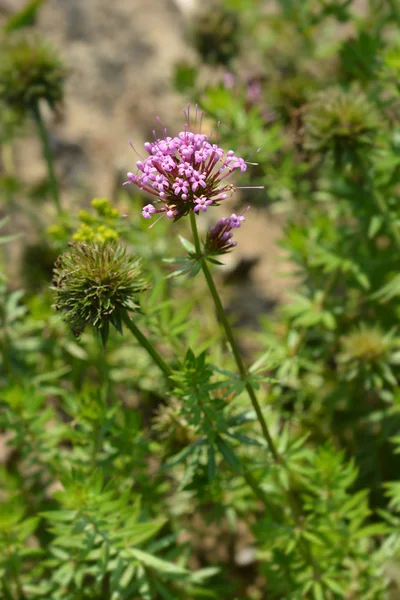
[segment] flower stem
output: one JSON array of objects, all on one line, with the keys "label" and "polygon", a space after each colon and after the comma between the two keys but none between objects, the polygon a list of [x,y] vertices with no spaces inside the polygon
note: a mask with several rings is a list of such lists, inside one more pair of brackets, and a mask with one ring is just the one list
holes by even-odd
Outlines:
[{"label": "flower stem", "polygon": [[218,316],[224,329],[230,345],[242,380],[245,384],[245,387],[255,411],[269,449],[274,458],[277,463],[282,463],[282,458],[279,454],[273,441],[259,404],[253,387],[247,379],[248,374],[244,364],[230,324],[228,320],[216,287],[204,256],[202,255],[195,214],[191,210],[190,217],[196,253],[201,262],[201,266],[216,308]]},{"label": "flower stem", "polygon": [[172,370],[170,368],[161,357],[158,352],[147,338],[138,328],[128,315],[126,311],[121,314],[123,322],[130,331],[136,338],[140,344],[148,353],[154,361],[163,372],[168,380],[172,374]]},{"label": "flower stem", "polygon": [[[271,453],[276,463],[285,467],[285,462],[283,458],[279,453],[273,440],[264,417],[253,387],[247,378],[248,373],[243,361],[230,324],[224,309],[219,295],[206,261],[206,259],[202,252],[196,221],[196,215],[192,210],[190,213],[190,219],[197,259],[201,262],[201,267],[206,280],[216,308],[218,316],[223,327],[232,350],[240,375],[255,411],[266,442]],[[301,504],[295,492],[290,487],[286,491],[288,502],[296,524],[300,527],[303,518]],[[315,561],[311,548],[307,540],[303,538],[300,542],[303,555],[306,561],[311,567],[316,581],[320,580],[320,571],[318,566]],[[246,473],[245,478],[248,484],[260,499],[262,499],[266,507],[270,505],[265,502],[266,498],[263,491],[254,479],[251,474]],[[291,481],[289,476],[289,487]]]},{"label": "flower stem", "polygon": [[33,117],[37,125],[40,139],[41,140],[43,155],[47,166],[49,181],[51,192],[58,214],[62,213],[58,183],[54,167],[53,159],[50,147],[48,133],[40,109],[39,103],[35,103],[32,107]]}]

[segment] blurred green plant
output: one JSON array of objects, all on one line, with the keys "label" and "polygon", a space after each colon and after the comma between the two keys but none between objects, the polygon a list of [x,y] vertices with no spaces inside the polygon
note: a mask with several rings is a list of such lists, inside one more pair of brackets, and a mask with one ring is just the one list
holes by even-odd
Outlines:
[{"label": "blurred green plant", "polygon": [[[198,51],[197,61],[178,64],[174,85],[202,105],[213,120],[221,122],[218,143],[251,161],[259,162],[245,173],[246,183],[266,186],[265,196],[242,190],[242,201],[270,205],[285,216],[281,243],[294,270],[284,302],[261,320],[258,332],[239,337],[234,314],[226,314],[213,271],[231,246],[230,230],[201,227],[208,215],[201,214],[192,223],[192,243],[188,224],[161,219],[154,228],[139,216],[146,201],[122,191],[112,201],[96,197],[88,210],[60,212],[45,231],[41,222],[36,253],[28,236],[19,239],[21,254],[12,246],[14,217],[28,202],[10,146],[23,129],[22,114],[47,101],[53,108],[61,100],[65,70],[56,55],[27,31],[13,31],[33,25],[40,2],[31,2],[6,22],[0,68],[2,165],[1,193],[13,211],[0,238],[3,268],[0,274],[0,494],[0,596],[8,600],[31,598],[114,600],[236,599],[391,600],[399,595],[400,543],[399,533],[400,345],[399,333],[400,167],[398,10],[394,1],[372,0],[362,8],[353,0],[260,1],[226,0],[208,6],[193,25],[191,42]],[[51,296],[47,256],[61,254]],[[83,329],[87,323],[100,330],[103,344]],[[36,118],[44,148],[49,139]],[[134,336],[113,334],[115,330],[128,329]],[[54,300],[67,323],[51,308]],[[70,324],[81,337],[76,341],[69,331]],[[252,210],[245,224],[251,235]]]}]

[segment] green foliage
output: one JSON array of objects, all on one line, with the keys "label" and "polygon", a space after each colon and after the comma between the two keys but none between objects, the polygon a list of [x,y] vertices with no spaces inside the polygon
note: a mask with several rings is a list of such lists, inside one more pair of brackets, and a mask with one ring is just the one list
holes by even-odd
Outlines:
[{"label": "green foliage", "polygon": [[23,28],[32,26],[36,24],[38,11],[42,4],[43,4],[44,0],[30,0],[17,12],[10,17],[5,25],[4,29],[6,33],[9,33]]},{"label": "green foliage", "polygon": [[[258,202],[260,211],[273,203],[283,229],[280,242],[291,273],[284,298],[250,331],[238,331],[235,315],[225,310],[211,273],[220,263],[207,252],[207,234],[195,228],[212,212],[192,220],[192,237],[187,221],[162,219],[153,227],[139,216],[145,198],[130,198],[125,188],[111,201],[103,197],[62,212],[57,193],[53,196],[58,215],[51,221],[45,209],[31,221],[36,241],[13,230],[14,218],[1,220],[0,324],[0,597],[9,600],[35,598],[61,600],[194,600],[198,598],[250,600],[393,600],[399,596],[400,548],[400,347],[399,331],[400,169],[398,10],[394,1],[373,0],[360,6],[355,0],[283,0],[272,5],[261,1],[227,0],[207,5],[195,19],[189,38],[198,52],[197,60],[176,65],[175,85],[205,109],[209,118],[219,122],[219,145],[251,161],[240,185],[265,185],[265,193],[242,190],[244,206]],[[40,2],[32,1],[5,24],[0,70],[2,173],[0,192],[13,214],[32,211],[13,158],[13,142],[23,129],[23,115],[44,99],[53,107],[61,100],[65,69],[46,44],[14,30],[33,25]],[[55,176],[48,145],[43,145],[48,170]],[[84,329],[88,324],[101,334],[103,345]],[[58,255],[52,291],[49,263]],[[46,140],[40,113],[36,113],[42,142]],[[248,212],[246,227],[251,236],[252,211]],[[62,201],[72,200],[65,185]]]},{"label": "green foliage", "polygon": [[238,52],[239,48],[239,22],[237,14],[234,10],[227,9],[219,3],[211,1],[207,3],[196,16],[191,37],[196,48],[204,62],[214,64],[228,65]]}]

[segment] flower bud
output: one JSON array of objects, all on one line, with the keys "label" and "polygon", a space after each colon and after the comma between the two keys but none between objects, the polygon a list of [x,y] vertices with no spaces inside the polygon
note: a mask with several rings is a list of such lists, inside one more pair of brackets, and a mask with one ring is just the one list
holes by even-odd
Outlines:
[{"label": "flower bud", "polygon": [[209,256],[223,254],[228,252],[236,246],[238,243],[233,241],[232,230],[240,227],[245,218],[243,215],[232,214],[230,217],[221,219],[217,222],[217,224],[208,231],[204,246],[205,253]]}]

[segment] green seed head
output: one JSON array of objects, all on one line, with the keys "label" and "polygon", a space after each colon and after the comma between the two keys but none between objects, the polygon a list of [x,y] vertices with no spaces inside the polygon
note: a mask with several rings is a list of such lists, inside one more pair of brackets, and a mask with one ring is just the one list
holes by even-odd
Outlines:
[{"label": "green seed head", "polygon": [[146,288],[141,275],[140,260],[130,257],[124,248],[116,242],[105,243],[91,242],[72,243],[69,249],[59,257],[54,272],[53,289],[56,293],[55,308],[64,313],[64,318],[71,326],[73,333],[78,336],[89,323],[101,335],[104,346],[107,341],[110,323],[122,333],[122,314],[126,311],[138,311],[137,295]]},{"label": "green seed head", "polygon": [[16,34],[7,38],[2,42],[0,68],[0,100],[11,109],[21,113],[32,108],[41,100],[46,100],[52,109],[63,99],[63,87],[67,72],[62,62],[52,47],[35,37],[22,37]]},{"label": "green seed head", "polygon": [[386,334],[377,327],[362,326],[342,338],[342,351],[340,358],[342,363],[355,361],[361,363],[370,364],[378,362],[387,356],[391,349],[393,342],[390,335]]},{"label": "green seed head", "polygon": [[325,153],[333,152],[336,162],[345,159],[353,160],[360,151],[371,147],[374,143],[379,126],[379,121],[373,106],[362,91],[354,87],[347,91],[340,88],[329,89],[318,93],[306,108],[304,119],[304,146],[308,151]]}]

